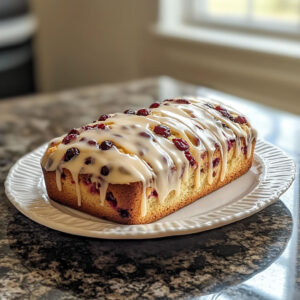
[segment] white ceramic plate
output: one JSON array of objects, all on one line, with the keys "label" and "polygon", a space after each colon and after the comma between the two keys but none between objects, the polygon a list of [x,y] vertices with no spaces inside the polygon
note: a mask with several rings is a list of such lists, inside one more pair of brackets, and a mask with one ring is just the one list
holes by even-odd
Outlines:
[{"label": "white ceramic plate", "polygon": [[59,204],[53,201],[48,196],[43,181],[42,171],[40,165],[40,160],[47,145],[42,146],[23,157],[11,168],[5,183],[6,194],[13,205],[27,217],[43,225],[59,231],[82,236],[111,239],[143,239],[195,233],[219,227],[247,217],[261,210],[276,201],[282,193],[288,189],[295,176],[295,166],[293,160],[278,148],[263,141],[258,141],[256,146],[253,165],[247,173],[233,182],[186,207],[154,223],[143,225],[122,225],[91,216]]}]

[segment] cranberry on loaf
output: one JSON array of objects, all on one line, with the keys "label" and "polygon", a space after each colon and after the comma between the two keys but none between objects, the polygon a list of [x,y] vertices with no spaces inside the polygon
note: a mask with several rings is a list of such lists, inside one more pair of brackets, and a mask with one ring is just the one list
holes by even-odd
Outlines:
[{"label": "cranberry on loaf", "polygon": [[195,98],[175,98],[154,103],[149,107],[136,111],[129,109],[121,113],[100,116],[99,120],[77,129],[73,129],[67,134],[51,141],[41,161],[47,190],[49,197],[58,202],[93,215],[124,224],[142,224],[155,221],[187,205],[232,181],[248,171],[252,163],[256,137],[256,132],[245,117],[231,107],[209,99]]}]

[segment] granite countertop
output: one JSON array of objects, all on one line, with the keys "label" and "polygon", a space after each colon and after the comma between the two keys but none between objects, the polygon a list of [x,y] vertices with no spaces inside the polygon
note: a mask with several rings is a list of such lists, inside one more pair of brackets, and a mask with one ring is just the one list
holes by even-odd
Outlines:
[{"label": "granite countertop", "polygon": [[48,95],[41,95],[0,101],[0,282],[0,299],[196,299],[300,299],[300,278],[299,247],[298,243],[299,225],[298,203],[299,199],[299,176],[288,191],[277,202],[258,213],[241,221],[213,230],[191,235],[149,240],[105,240],[74,236],[55,231],[40,225],[30,220],[17,211],[10,203],[5,194],[3,184],[10,168],[17,159],[56,136],[62,135],[65,131],[96,119],[101,114],[123,110],[128,107],[135,108],[147,106],[155,99],[168,98],[177,95],[207,95],[224,99],[232,103],[249,114],[256,123],[262,137],[281,147],[298,162],[300,157],[299,146],[300,122],[299,117],[275,110],[213,90],[184,83],[165,77],[160,77],[117,84],[103,85]]}]

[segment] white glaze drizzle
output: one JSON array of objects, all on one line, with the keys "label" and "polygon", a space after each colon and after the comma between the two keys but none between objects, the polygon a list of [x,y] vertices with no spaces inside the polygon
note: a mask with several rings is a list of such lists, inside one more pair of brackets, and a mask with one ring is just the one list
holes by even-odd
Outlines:
[{"label": "white glaze drizzle", "polygon": [[62,191],[61,176],[61,172],[58,167],[56,170],[56,184],[59,191]]},{"label": "white glaze drizzle", "polygon": [[[247,120],[247,124],[242,126],[222,115],[215,107],[220,105],[227,110],[234,117],[244,116],[232,108],[215,100],[196,98],[185,98],[190,104],[178,103],[174,101],[183,98],[177,97],[171,102],[164,102],[157,108],[151,109],[151,114],[147,116],[142,116],[119,113],[113,114],[104,121],[98,121],[87,125],[94,126],[101,123],[110,127],[104,130],[98,128],[89,130],[77,129],[80,133],[76,139],[67,144],[60,143],[65,136],[52,140],[48,148],[55,146],[56,150],[49,154],[46,153],[42,159],[42,166],[48,171],[55,171],[58,190],[62,191],[61,174],[63,169],[69,170],[75,183],[79,207],[81,203],[81,197],[79,181],[79,174],[91,174],[90,183],[98,186],[100,202],[104,205],[108,184],[128,184],[134,182],[143,182],[143,194],[141,206],[141,213],[144,217],[147,212],[147,202],[146,189],[150,187],[158,192],[159,201],[163,202],[171,191],[175,191],[177,196],[180,192],[181,183],[187,181],[191,172],[195,172],[194,177],[196,188],[200,186],[201,170],[201,154],[207,151],[208,159],[208,173],[207,180],[210,185],[213,180],[213,155],[216,147],[220,147],[221,159],[221,170],[220,181],[224,180],[226,174],[228,151],[228,141],[232,139],[236,140],[235,156],[241,152],[241,138],[244,138],[247,148],[247,157],[250,158],[252,141],[256,138],[256,133]],[[172,142],[172,138],[182,138],[189,144],[189,150],[197,163],[198,167],[191,167],[183,151],[179,151]],[[165,125],[171,130],[172,136],[166,138],[153,132],[153,128],[158,125]],[[63,158],[67,150],[73,147],[78,148],[81,153],[65,163]],[[115,146],[107,151],[99,150],[98,144],[106,140],[111,141]],[[110,170],[107,176],[100,175],[100,171],[103,166],[107,166]],[[93,163],[85,164],[86,158],[91,158]],[[95,141],[98,145],[88,145],[89,140]],[[152,137],[150,138],[139,135],[142,132]]]}]

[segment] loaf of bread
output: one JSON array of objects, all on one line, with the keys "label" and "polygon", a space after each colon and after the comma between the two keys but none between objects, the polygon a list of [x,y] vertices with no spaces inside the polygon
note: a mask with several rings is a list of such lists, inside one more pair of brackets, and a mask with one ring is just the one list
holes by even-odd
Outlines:
[{"label": "loaf of bread", "polygon": [[187,97],[169,99],[151,104],[149,109],[145,108],[136,111],[129,109],[124,112],[100,116],[99,120],[77,129],[73,129],[67,134],[51,141],[41,161],[46,186],[49,197],[58,202],[89,214],[124,224],[142,224],[155,221],[187,205],[221,187],[247,172],[252,163],[256,139],[256,132],[245,117],[234,109],[217,101],[209,99]]}]

